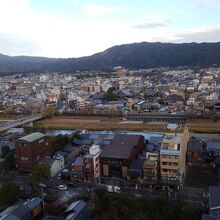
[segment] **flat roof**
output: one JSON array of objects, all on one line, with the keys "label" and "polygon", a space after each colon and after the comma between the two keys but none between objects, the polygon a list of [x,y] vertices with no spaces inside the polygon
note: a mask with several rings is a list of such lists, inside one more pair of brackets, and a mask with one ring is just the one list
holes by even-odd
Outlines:
[{"label": "flat roof", "polygon": [[209,204],[210,208],[219,207],[220,205],[220,187],[218,186],[209,186]]},{"label": "flat roof", "polygon": [[46,136],[45,134],[38,132],[33,133],[31,134],[18,139],[18,141],[25,141],[30,143],[42,138]]},{"label": "flat roof", "polygon": [[169,141],[178,142],[178,143],[182,141],[183,137],[177,134],[177,135],[166,134],[164,137],[163,142],[165,141]]},{"label": "flat roof", "polygon": [[111,158],[124,159],[128,159],[134,146],[138,144],[139,139],[144,136],[138,135],[132,135],[120,134],[116,134],[114,138],[110,144],[104,147],[101,153],[100,157],[105,158]]}]

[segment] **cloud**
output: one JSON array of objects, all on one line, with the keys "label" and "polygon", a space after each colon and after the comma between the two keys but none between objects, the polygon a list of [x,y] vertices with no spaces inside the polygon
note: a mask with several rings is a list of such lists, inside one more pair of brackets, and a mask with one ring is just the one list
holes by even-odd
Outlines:
[{"label": "cloud", "polygon": [[38,45],[34,42],[17,35],[11,34],[4,34],[0,33],[0,52],[4,54],[8,54],[9,53],[8,49],[10,48],[10,55],[24,55],[37,54],[40,50],[41,49],[39,45]]},{"label": "cloud", "polygon": [[220,25],[217,25],[217,26],[201,28],[194,29],[190,30],[186,30],[184,34],[183,30],[181,33],[177,33],[175,36],[176,38],[175,42],[219,42],[220,40]]},{"label": "cloud", "polygon": [[220,7],[220,3],[219,0],[193,0],[195,4],[201,7],[208,7],[217,8],[215,7],[219,8]]},{"label": "cloud", "polygon": [[103,15],[110,14],[115,12],[122,11],[126,10],[126,9],[121,7],[115,6],[105,6],[93,4],[88,4],[83,7],[84,12],[89,15]]},{"label": "cloud", "polygon": [[171,20],[164,20],[162,21],[148,21],[141,24],[133,25],[133,28],[140,29],[146,29],[153,28],[164,27],[169,25],[173,23],[172,22]]},{"label": "cloud", "polygon": [[[211,42],[220,40],[220,26],[207,27],[190,29],[181,28],[181,27],[176,28],[172,21],[167,17],[160,15],[149,16],[140,18],[143,23],[139,20],[131,22],[121,19],[116,22],[110,19],[106,20],[98,18],[84,20],[83,16],[77,19],[68,17],[68,20],[63,17],[58,17],[46,11],[38,10],[33,9],[29,0],[0,0],[0,52],[11,55],[31,55],[55,57],[76,57],[88,55],[102,51],[114,45],[144,41],[179,42],[196,42],[207,41]],[[127,12],[128,9],[114,6],[101,6],[93,5],[93,7],[87,5],[87,13],[99,15],[122,12]],[[166,27],[161,30],[159,27]]]}]

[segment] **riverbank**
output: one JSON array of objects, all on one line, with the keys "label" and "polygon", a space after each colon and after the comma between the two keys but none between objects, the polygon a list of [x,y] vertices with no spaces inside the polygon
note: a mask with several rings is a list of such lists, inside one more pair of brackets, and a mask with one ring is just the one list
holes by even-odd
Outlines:
[{"label": "riverbank", "polygon": [[[127,131],[141,131],[145,130],[162,132],[166,131],[167,124],[153,123],[146,123],[122,120],[124,119],[122,117],[92,116],[60,116],[49,119],[45,119],[34,123],[34,128],[38,129],[53,130],[82,130],[84,129],[92,131],[101,131],[105,130],[116,131],[122,130]],[[220,133],[220,122],[214,122],[209,119],[200,119],[196,120],[187,120],[187,126],[191,132],[198,133]]]},{"label": "riverbank", "polygon": [[139,122],[124,121],[122,117],[92,116],[58,116],[60,117],[56,117],[49,119],[47,119],[37,122],[34,123],[34,128],[41,129],[52,130],[57,129],[68,130],[72,129],[73,130],[82,130],[84,129],[92,131],[100,131],[107,130],[116,131],[120,130],[131,131],[141,131],[145,130],[158,131],[164,131],[166,130],[166,126],[164,123],[163,125],[159,124],[150,124]]}]

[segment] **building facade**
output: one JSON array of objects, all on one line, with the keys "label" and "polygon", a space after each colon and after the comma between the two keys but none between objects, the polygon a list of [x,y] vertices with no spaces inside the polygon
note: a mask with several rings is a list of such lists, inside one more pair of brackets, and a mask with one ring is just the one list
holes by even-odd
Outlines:
[{"label": "building facade", "polygon": [[139,156],[143,150],[144,146],[144,137],[140,135],[123,135],[120,134],[116,135],[112,141],[109,145],[105,146],[100,155],[100,163],[101,177],[101,181],[104,182],[109,179],[115,178],[116,179],[127,179],[128,169],[131,164],[132,160],[138,159]]},{"label": "building facade", "polygon": [[33,166],[36,163],[41,159],[52,156],[52,148],[47,136],[46,135],[39,132],[37,132],[18,139],[15,143],[15,149],[16,165],[19,172],[32,172]]},{"label": "building facade", "polygon": [[84,157],[83,160],[83,165],[84,181],[93,182],[95,182],[100,176],[100,166],[99,157],[101,152],[100,149],[99,145],[93,145],[89,150],[89,154]]},{"label": "building facade", "polygon": [[168,132],[164,135],[160,152],[160,180],[162,185],[167,185],[169,186],[182,184],[184,179],[186,158],[187,146],[189,139],[189,133],[187,127],[184,128],[176,126],[170,128]]},{"label": "building facade", "polygon": [[64,169],[65,165],[64,164],[64,157],[62,155],[58,155],[51,158],[45,158],[40,160],[39,163],[40,164],[45,164],[49,166],[50,170],[50,177],[54,177],[55,176],[63,169]]},{"label": "building facade", "polygon": [[159,154],[155,153],[148,152],[146,156],[147,157],[143,166],[143,185],[148,188],[155,188],[158,182],[159,170]]}]

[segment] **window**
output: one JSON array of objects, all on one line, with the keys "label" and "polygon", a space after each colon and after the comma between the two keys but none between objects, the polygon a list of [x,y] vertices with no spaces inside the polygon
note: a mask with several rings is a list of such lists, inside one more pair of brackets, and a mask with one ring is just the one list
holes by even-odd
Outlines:
[{"label": "window", "polygon": [[178,156],[176,155],[172,155],[174,156],[170,156],[170,159],[178,159]]},{"label": "window", "polygon": [[29,158],[25,156],[21,156],[20,159],[23,161],[27,161]]}]

